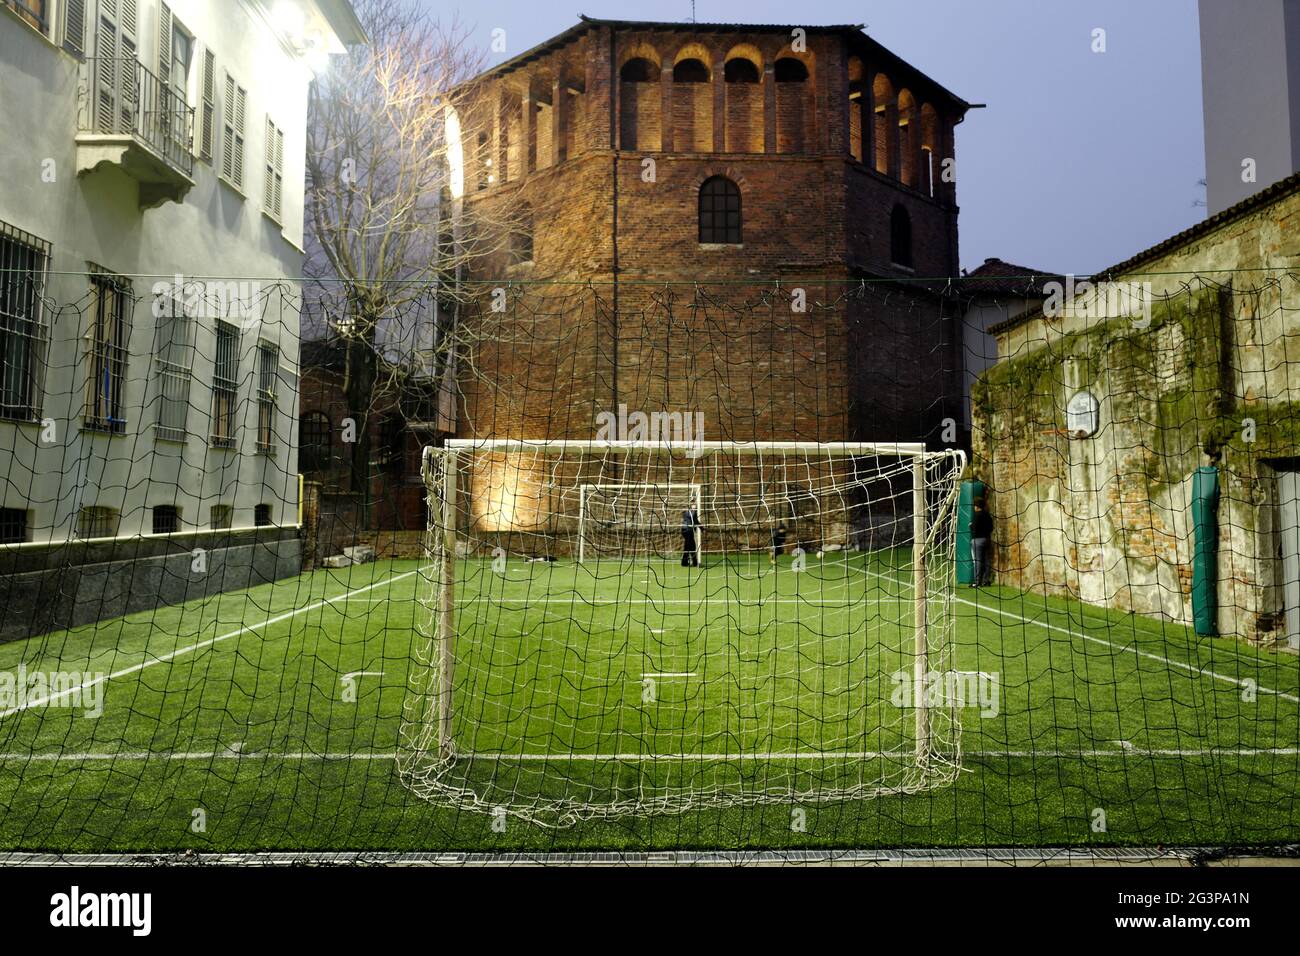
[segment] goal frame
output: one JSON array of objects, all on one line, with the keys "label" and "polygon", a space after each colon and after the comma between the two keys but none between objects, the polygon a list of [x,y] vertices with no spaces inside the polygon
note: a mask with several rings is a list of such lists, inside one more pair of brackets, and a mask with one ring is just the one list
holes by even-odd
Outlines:
[{"label": "goal frame", "polygon": [[[441,602],[439,618],[439,711],[437,715],[439,755],[442,760],[454,759],[452,688],[455,645],[455,596],[457,457],[460,453],[559,452],[571,451],[592,454],[649,451],[697,459],[721,452],[742,455],[755,455],[809,452],[831,457],[888,456],[912,459],[913,492],[914,688],[922,687],[929,670],[930,629],[927,587],[926,547],[929,533],[926,455],[956,454],[959,462],[958,474],[965,470],[966,454],[959,449],[931,453],[924,443],[765,441],[736,442],[702,441],[691,443],[641,441],[497,438],[446,439],[441,446],[425,446],[422,457],[422,476],[427,490],[432,473],[431,462],[434,456],[442,456],[442,535],[430,535],[432,546],[439,550]],[[932,756],[929,707],[922,694],[912,701],[915,713],[916,757],[923,769]]]},{"label": "goal frame", "polygon": [[[703,509],[702,484],[693,483],[602,482],[604,483],[585,483],[579,486],[578,564],[585,563],[586,542],[587,497],[590,490],[621,489],[689,489],[693,491],[693,501],[696,512],[701,513]],[[697,558],[702,556],[702,535],[697,527],[695,540]]]}]

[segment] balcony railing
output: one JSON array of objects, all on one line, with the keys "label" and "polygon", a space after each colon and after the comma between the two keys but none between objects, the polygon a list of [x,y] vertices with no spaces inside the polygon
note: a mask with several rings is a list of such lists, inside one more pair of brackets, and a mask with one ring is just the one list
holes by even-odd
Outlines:
[{"label": "balcony railing", "polygon": [[86,90],[87,98],[81,124],[83,133],[99,136],[131,137],[188,177],[193,173],[192,141],[195,111],[185,100],[133,57],[91,57],[86,60],[87,79]]}]

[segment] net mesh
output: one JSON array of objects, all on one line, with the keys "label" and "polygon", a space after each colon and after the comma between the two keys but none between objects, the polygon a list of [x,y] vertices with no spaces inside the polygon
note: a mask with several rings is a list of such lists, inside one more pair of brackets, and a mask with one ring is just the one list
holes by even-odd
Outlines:
[{"label": "net mesh", "polygon": [[[1300,841],[1300,656],[1300,461],[1297,276],[1284,270],[1153,275],[1135,314],[1032,317],[989,334],[986,308],[1010,316],[1040,284],[991,293],[977,281],[807,282],[796,313],[791,282],[487,283],[448,306],[434,289],[410,291],[368,340],[351,321],[344,289],[305,299],[296,284],[55,272],[40,240],[7,229],[0,247],[0,849],[53,851],[441,850],[1069,846],[1270,846]],[[912,475],[903,456],[834,453],[836,442],[926,442],[928,671],[916,685]],[[436,544],[449,439],[544,438],[550,448],[458,448],[454,541]],[[437,586],[446,565],[456,570],[448,733],[441,732]],[[985,587],[977,589],[973,502],[982,495],[993,523]],[[699,567],[683,567],[682,513],[695,494]],[[607,440],[671,444],[681,453],[558,448]],[[791,441],[802,447],[755,454],[709,449]],[[917,751],[916,704],[929,707],[929,750]],[[967,445],[967,470],[938,452]],[[590,520],[592,556],[575,556]]]},{"label": "net mesh", "polygon": [[[953,679],[953,531],[961,453],[901,455],[823,445],[788,451],[757,444],[676,451],[670,446],[549,448],[545,441],[504,453],[488,448],[430,453],[429,641],[418,653],[399,767],[414,791],[439,803],[565,826],[584,819],[791,801],[817,803],[919,790],[951,781],[959,762],[953,699],[928,692]],[[585,522],[599,521],[602,546],[576,561],[586,538]],[[679,560],[663,545],[675,533]],[[584,503],[594,488],[595,506],[584,513]]]}]

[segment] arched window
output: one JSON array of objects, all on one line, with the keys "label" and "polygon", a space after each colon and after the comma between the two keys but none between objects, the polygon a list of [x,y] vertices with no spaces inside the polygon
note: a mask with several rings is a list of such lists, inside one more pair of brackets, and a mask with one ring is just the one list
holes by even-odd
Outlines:
[{"label": "arched window", "polygon": [[805,63],[795,57],[785,56],[777,59],[774,65],[776,125],[776,150],[780,153],[800,153],[812,136],[809,119],[814,113],[810,98],[809,70]]},{"label": "arched window", "polygon": [[711,76],[709,68],[701,58],[688,56],[677,62],[673,69],[672,114],[669,120],[673,133],[674,150],[703,152],[713,150],[713,91],[709,82]]},{"label": "arched window", "polygon": [[657,70],[648,59],[639,57],[631,59],[623,65],[620,71],[620,79],[624,82],[654,82],[658,80]]},{"label": "arched window", "polygon": [[659,67],[645,57],[636,57],[627,61],[620,70],[620,145],[625,150],[637,149],[655,151],[661,148],[661,99],[657,84],[660,77]]},{"label": "arched window", "polygon": [[740,244],[742,240],[742,218],[740,190],[736,184],[724,176],[714,176],[703,182],[699,194],[699,242],[703,244]]},{"label": "arched window", "polygon": [[761,153],[765,151],[765,101],[761,70],[756,59],[760,54],[755,50],[743,55],[733,55],[724,62],[724,134],[723,149],[728,152]]},{"label": "arched window", "polygon": [[938,155],[939,145],[939,117],[934,107],[927,103],[923,105],[920,112],[921,122],[921,154],[920,187],[923,193],[933,197],[937,194],[940,175]]},{"label": "arched window", "polygon": [[710,77],[709,69],[700,59],[690,58],[678,62],[673,69],[673,82],[678,83],[704,83],[709,81]]},{"label": "arched window", "polygon": [[867,122],[870,118],[865,115],[865,109],[870,100],[868,96],[869,89],[865,79],[865,68],[860,58],[855,56],[849,58],[848,67],[849,130],[848,137],[849,152],[856,161],[866,163],[870,139],[870,129]]},{"label": "arched window", "polygon": [[330,419],[326,413],[319,411],[310,411],[303,414],[300,421],[299,445],[300,451],[300,467],[304,473],[322,471],[329,467],[332,448],[332,435]]},{"label": "arched window", "polygon": [[893,175],[897,157],[897,124],[896,120],[897,102],[893,86],[887,77],[882,74],[877,74],[873,81],[874,120],[873,124],[874,162],[876,170],[882,174]]},{"label": "arched window", "polygon": [[476,162],[478,172],[477,183],[477,190],[486,190],[492,181],[491,170],[492,161],[491,161],[489,136],[487,132],[481,132],[477,133]]},{"label": "arched window", "polygon": [[728,83],[760,83],[760,76],[758,68],[752,61],[744,57],[736,57],[727,61],[724,68],[724,81]]},{"label": "arched window", "polygon": [[518,265],[532,262],[534,257],[533,244],[533,235],[534,223],[531,208],[526,204],[522,204],[518,212],[516,220],[510,229],[509,244],[509,261],[511,265]]},{"label": "arched window", "polygon": [[775,61],[774,68],[774,78],[777,83],[794,82],[803,82],[807,80],[809,75],[806,65],[798,59],[793,57],[783,57]]},{"label": "arched window", "polygon": [[898,101],[898,160],[899,178],[904,184],[915,187],[919,185],[918,155],[919,151],[918,110],[915,98],[909,90],[904,89],[899,92]]},{"label": "arched window", "polygon": [[896,205],[892,211],[890,225],[891,261],[896,265],[912,268],[913,264],[912,243],[912,228],[909,213],[900,205]]}]

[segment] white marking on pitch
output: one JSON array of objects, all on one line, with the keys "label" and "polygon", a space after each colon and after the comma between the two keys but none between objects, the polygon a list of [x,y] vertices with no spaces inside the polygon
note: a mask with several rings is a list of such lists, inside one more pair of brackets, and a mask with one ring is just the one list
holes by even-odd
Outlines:
[{"label": "white marking on pitch", "polygon": [[0,713],[0,720],[31,708],[43,705],[113,679],[141,671],[154,665],[168,662],[176,658],[219,643],[290,619],[305,612],[331,604],[354,594],[359,594],[390,584],[419,573],[425,569],[418,568],[332,598],[324,599],[241,628],[219,636],[192,644],[144,662],[112,672],[105,676],[81,683],[75,687],[36,699]]},{"label": "white marking on pitch", "polygon": [[651,678],[691,678],[697,676],[696,672],[660,672],[656,673],[647,673],[642,675],[642,679]]},{"label": "white marking on pitch", "polygon": [[[1242,688],[1253,687],[1258,692],[1274,695],[1294,703],[1300,703],[1300,696],[1279,691],[1254,682],[1231,677],[1206,668],[1202,668],[1139,649],[1133,645],[1118,644],[1096,636],[1025,617],[993,606],[954,596],[950,600],[1027,624],[1075,637],[1121,651],[1130,651],[1139,656],[1173,666],[1201,676],[1207,676]],[[867,570],[871,575],[900,584],[907,583],[895,578]],[[1052,610],[1045,606],[1045,612]]]},{"label": "white marking on pitch", "polygon": [[596,599],[573,595],[551,597],[517,598],[475,597],[460,601],[457,605],[474,604],[522,604],[526,607],[536,604],[558,604],[572,606],[618,604],[656,604],[720,605],[747,608],[759,608],[768,604],[798,604],[813,608],[839,609],[871,606],[880,603],[902,603],[910,606],[915,603],[914,598],[889,595],[876,597],[869,596],[856,600],[836,602],[802,598],[772,598],[746,602],[738,601],[724,597],[720,598],[706,597],[694,599],[639,597],[630,596],[619,599]]},{"label": "white marking on pitch", "polygon": [[[658,761],[777,761],[893,758],[915,760],[914,751],[811,751],[768,753],[609,753],[599,754],[571,753],[534,753],[500,754],[473,752],[462,754],[460,759],[538,762],[597,761],[649,762]],[[154,760],[177,761],[231,759],[244,760],[326,761],[384,761],[398,759],[395,753],[297,752],[256,752],[228,749],[223,751],[185,752],[52,753],[0,753],[0,762],[40,762],[145,761]],[[1026,759],[1164,758],[1300,756],[1300,747],[1282,748],[1180,748],[1081,750],[987,750],[963,752],[964,757]]]}]

